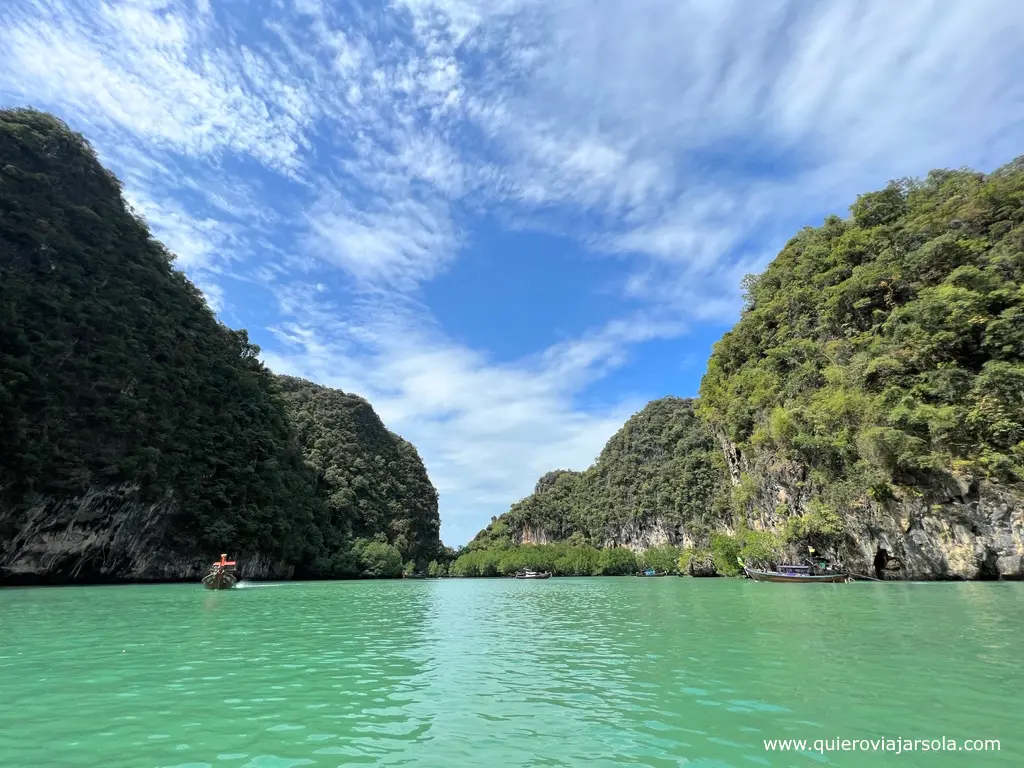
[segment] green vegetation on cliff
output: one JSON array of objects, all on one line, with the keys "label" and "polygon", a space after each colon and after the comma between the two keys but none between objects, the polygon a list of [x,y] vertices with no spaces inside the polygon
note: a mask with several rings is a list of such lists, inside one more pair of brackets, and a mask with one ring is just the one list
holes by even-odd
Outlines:
[{"label": "green vegetation on cliff", "polygon": [[[595,465],[583,473],[560,471],[543,476],[535,491],[482,531],[452,568],[472,576],[503,572],[525,558],[521,540],[551,542],[554,547],[617,544],[644,546],[654,525],[674,544],[690,537],[677,562],[680,572],[735,574],[739,558],[762,564],[807,552],[807,545],[829,550],[848,538],[850,521],[857,516],[862,532],[880,523],[864,522],[862,509],[896,499],[949,496],[949,477],[972,489],[982,480],[1020,489],[1024,480],[1024,158],[988,175],[967,171],[934,171],[923,181],[903,180],[858,198],[848,220],[830,216],[820,228],[806,228],[791,240],[762,275],[745,278],[746,304],[740,322],[716,344],[695,406],[673,397],[653,402],[611,439]],[[602,572],[593,550],[581,571]],[[723,469],[727,460],[737,481],[733,486]]]},{"label": "green vegetation on cliff", "polygon": [[968,483],[983,477],[1010,484],[1024,480],[1024,161],[1019,160],[989,175],[966,171],[934,171],[923,181],[903,180],[858,198],[847,221],[832,216],[819,228],[806,228],[791,240],[762,275],[746,278],[746,306],[740,322],[716,344],[700,389],[699,413],[744,454],[766,469],[786,463],[808,470],[803,482],[812,500],[808,513],[787,522],[787,539],[839,536],[848,510],[870,499],[881,502],[899,490],[926,487],[939,475],[956,475]]},{"label": "green vegetation on cliff", "polygon": [[685,535],[704,538],[712,525],[720,519],[728,504],[722,452],[695,414],[692,400],[669,397],[653,401],[632,417],[608,442],[595,463],[584,472],[554,471],[540,478],[532,495],[512,506],[509,512],[496,519],[470,543],[470,549],[484,549],[516,544],[525,539],[535,541],[564,541],[574,545],[603,546],[630,543],[643,539],[681,541]]},{"label": "green vegetation on cliff", "polygon": [[278,376],[277,380],[282,390],[289,421],[295,431],[306,464],[320,479],[328,529],[335,538],[328,549],[336,552],[348,538],[370,538],[381,532],[404,560],[421,559],[423,566],[439,552],[439,521],[437,511],[437,493],[427,476],[415,447],[386,428],[368,402],[359,396],[320,386],[292,377]]},{"label": "green vegetation on cliff", "polygon": [[172,256],[125,205],[118,180],[101,166],[87,142],[54,117],[29,110],[0,110],[0,452],[0,544],[7,545],[21,529],[25,510],[42,497],[70,498],[101,486],[135,486],[140,503],[172,494],[178,513],[167,524],[162,546],[180,553],[246,551],[297,564],[318,561],[324,574],[374,571],[359,559],[376,533],[403,558],[434,557],[438,546],[437,498],[414,448],[386,430],[365,400],[269,373],[244,331],[234,331],[219,323],[199,292],[172,264]]}]

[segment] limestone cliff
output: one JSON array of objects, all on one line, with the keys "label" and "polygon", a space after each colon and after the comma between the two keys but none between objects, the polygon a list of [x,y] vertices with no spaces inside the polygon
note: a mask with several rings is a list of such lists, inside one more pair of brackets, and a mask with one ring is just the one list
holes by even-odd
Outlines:
[{"label": "limestone cliff", "polygon": [[765,559],[806,557],[809,549],[840,559],[860,573],[907,579],[1022,578],[1024,495],[1024,157],[990,173],[936,170],[922,180],[904,179],[858,197],[847,220],[830,215],[820,227],[800,230],[761,275],[744,278],[745,304],[739,322],[714,346],[695,406],[675,431],[658,416],[681,407],[665,404],[639,414],[612,439],[596,465],[583,473],[557,473],[480,534],[473,544],[484,546],[495,540],[560,541],[641,548],[668,542],[716,552],[715,567],[728,572],[742,552]]},{"label": "limestone cliff", "polygon": [[782,532],[792,551],[806,553],[806,546],[839,554],[860,571],[902,578],[1003,578],[1022,576],[1022,517],[1024,513],[1024,161],[1018,160],[988,175],[965,170],[935,170],[922,180],[903,180],[857,198],[848,220],[830,216],[820,227],[798,232],[761,275],[746,277],[746,303],[740,321],[715,346],[702,382],[698,410],[719,440],[730,469],[734,512],[756,525]]},{"label": "limestone cliff", "polygon": [[[172,494],[150,502],[139,502],[137,486],[123,485],[91,489],[79,496],[60,498],[36,498],[24,507],[0,507],[0,530],[11,530],[0,552],[0,572],[6,584],[33,584],[197,581],[206,571],[215,555],[174,553],[167,545],[169,526],[178,510]],[[243,579],[286,579],[294,575],[294,566],[253,551],[231,552],[239,562],[239,573]]]},{"label": "limestone cliff", "polygon": [[[987,480],[964,481],[948,476],[934,476],[930,483],[896,489],[890,497],[876,501],[867,496],[842,510],[843,531],[832,539],[818,544],[819,550],[844,562],[852,571],[884,579],[1024,579],[1024,489]],[[788,521],[812,515],[813,501],[824,493],[813,481],[806,467],[755,452],[743,452],[723,438],[722,443],[734,487],[739,488],[753,479],[754,492],[748,502],[750,524],[757,529],[783,533]],[[790,546],[789,556],[795,559],[805,556],[803,547]]]},{"label": "limestone cliff", "polygon": [[87,142],[54,117],[30,110],[0,110],[0,557],[0,583],[71,582],[194,578],[218,553],[229,552],[240,561],[243,577],[350,576],[374,570],[359,561],[366,540],[388,549],[388,560],[430,559],[439,547],[437,499],[416,449],[384,427],[366,400],[269,372],[247,334],[221,325],[195,286],[173,266],[173,258],[125,203],[118,180],[101,166]]},{"label": "limestone cliff", "polygon": [[[842,561],[855,572],[885,579],[965,579],[1024,578],[1024,502],[1020,489],[988,480],[967,482],[949,477],[923,486],[898,490],[897,495],[883,501],[864,500],[843,510],[843,533],[831,541],[815,540],[819,552]],[[639,552],[667,544],[689,548],[705,545],[710,532],[736,533],[739,514],[719,503],[715,515],[682,519],[654,506],[649,514],[605,522],[595,529],[586,527],[600,503],[585,495],[595,487],[589,474],[560,471],[543,476],[532,495],[495,521],[475,539],[476,546],[486,546],[503,537],[515,544],[549,544],[575,540],[603,547],[624,546]],[[750,487],[743,517],[751,528],[773,532],[784,538],[788,522],[813,514],[813,500],[821,494],[807,468],[772,455],[744,452],[720,435],[720,443],[731,485],[737,490]],[[799,560],[807,555],[805,540],[783,546],[787,559]],[[619,452],[607,449],[602,455],[608,465]],[[711,495],[712,503],[724,494]]]},{"label": "limestone cliff", "polygon": [[[593,482],[594,467],[583,473],[560,471],[543,476],[532,495],[492,522],[474,541],[473,546],[486,547],[503,540],[516,544],[553,544],[566,541],[605,547],[621,546],[639,552],[667,544],[687,548],[703,548],[712,533],[735,534],[741,520],[752,529],[774,532],[783,543],[784,558],[800,562],[812,542],[820,554],[839,560],[856,573],[889,580],[983,579],[1024,579],[1024,494],[1020,488],[988,480],[968,481],[936,477],[930,483],[895,490],[893,496],[877,502],[866,495],[861,502],[842,509],[842,532],[833,537],[813,536],[786,541],[792,522],[815,516],[814,501],[823,494],[806,467],[764,452],[743,451],[720,435],[721,453],[728,471],[720,476],[722,485],[707,497],[711,514],[681,518],[667,507],[659,507],[656,495],[648,513],[610,520],[597,517],[602,501],[593,495],[603,484]],[[609,463],[620,460],[618,451],[606,449],[604,472],[610,471]],[[730,485],[734,492],[731,507],[722,503]],[[639,487],[633,487],[626,495],[639,493]],[[630,471],[622,477],[638,477]]]}]

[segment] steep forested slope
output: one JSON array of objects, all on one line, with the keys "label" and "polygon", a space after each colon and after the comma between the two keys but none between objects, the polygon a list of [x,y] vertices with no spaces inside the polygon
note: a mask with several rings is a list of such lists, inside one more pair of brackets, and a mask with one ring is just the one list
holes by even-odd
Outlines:
[{"label": "steep forested slope", "polygon": [[[277,380],[260,362],[244,331],[233,331],[218,322],[195,287],[172,266],[172,258],[124,203],[119,182],[101,166],[85,140],[55,118],[28,109],[0,111],[0,440],[0,577],[16,580],[191,577],[212,552],[239,552],[248,575],[288,575],[294,565],[333,555],[355,534],[381,533],[399,542],[405,554],[436,544],[436,507],[418,500],[407,516],[425,515],[415,538],[392,526],[409,496],[374,487],[373,494],[395,505],[388,519],[359,518],[350,523],[323,489],[333,487],[327,466],[303,461]],[[401,484],[417,473],[420,491],[430,484],[410,446],[393,454]],[[374,455],[379,435],[365,436],[357,430],[343,435],[349,456]],[[319,443],[330,443],[330,429],[323,427]],[[388,473],[375,469],[374,483]]]},{"label": "steep forested slope", "polygon": [[830,219],[819,229],[806,229],[794,238],[763,274],[748,281],[748,307],[740,323],[717,344],[701,389],[701,413],[736,443],[769,446],[778,454],[801,460],[831,478],[842,472],[884,492],[887,483],[949,471],[1013,482],[1024,478],[1024,161],[987,176],[970,172],[933,172],[924,183],[903,182],[858,198],[851,220]]},{"label": "steep forested slope", "polygon": [[987,175],[968,171],[934,171],[923,181],[904,180],[858,198],[847,221],[834,217],[795,236],[762,275],[747,281],[747,305],[740,323],[717,344],[701,387],[699,412],[723,441],[734,480],[749,489],[747,510],[769,525],[786,524],[797,539],[838,548],[884,567],[891,556],[908,573],[980,575],[1021,572],[1021,484],[1024,479],[1024,160]]},{"label": "steep forested slope", "polygon": [[320,386],[293,377],[279,376],[289,418],[308,466],[320,479],[329,527],[339,539],[336,550],[344,538],[371,538],[380,532],[398,549],[404,560],[420,560],[424,565],[439,554],[438,498],[414,446],[388,430],[367,401],[359,396]]},{"label": "steep forested slope", "polygon": [[541,478],[532,495],[517,503],[479,534],[472,546],[488,546],[503,539],[514,542],[570,541],[600,546],[622,545],[641,548],[703,536],[720,517],[726,504],[724,462],[719,448],[695,414],[692,400],[670,397],[653,401],[633,417],[610,439],[594,464],[584,472],[555,471]]}]

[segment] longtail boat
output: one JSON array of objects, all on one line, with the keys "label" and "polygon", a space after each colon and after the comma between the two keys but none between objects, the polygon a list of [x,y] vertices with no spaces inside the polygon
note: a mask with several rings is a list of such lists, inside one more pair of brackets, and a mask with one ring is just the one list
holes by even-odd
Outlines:
[{"label": "longtail boat", "polygon": [[203,577],[202,582],[205,587],[209,589],[229,589],[235,586],[237,582],[236,570],[236,561],[227,561],[227,555],[222,553],[220,561],[214,562],[211,567],[210,571]]},{"label": "longtail boat", "polygon": [[755,581],[762,582],[795,583],[842,583],[853,580],[846,571],[822,571],[812,574],[810,566],[802,565],[780,565],[773,571],[761,570],[744,566],[744,570],[747,576]]},{"label": "longtail boat", "polygon": [[547,579],[551,577],[551,573],[547,572],[537,572],[530,569],[523,570],[515,575],[515,579]]},{"label": "longtail boat", "polygon": [[665,572],[659,572],[651,568],[649,568],[635,574],[638,577],[663,577],[668,574]]}]

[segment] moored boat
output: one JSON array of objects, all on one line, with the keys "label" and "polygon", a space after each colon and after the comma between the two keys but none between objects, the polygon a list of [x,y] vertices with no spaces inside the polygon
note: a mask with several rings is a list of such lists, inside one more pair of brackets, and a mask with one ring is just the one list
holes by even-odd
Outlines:
[{"label": "moored boat", "polygon": [[538,572],[530,569],[526,569],[514,575],[516,579],[547,579],[551,577],[551,573],[547,572]]},{"label": "moored boat", "polygon": [[210,571],[203,577],[202,582],[205,587],[209,589],[229,589],[235,586],[237,582],[236,569],[236,561],[227,561],[227,554],[222,554],[220,561],[214,562],[211,567]]},{"label": "moored boat", "polygon": [[659,572],[652,568],[649,568],[635,574],[638,577],[663,577],[668,574],[665,572]]},{"label": "moored boat", "polygon": [[780,565],[774,570],[770,571],[757,569],[744,566],[744,570],[747,576],[755,581],[762,582],[793,583],[843,583],[852,580],[849,574],[843,571],[820,570],[816,572],[812,572],[811,566],[801,565]]}]

